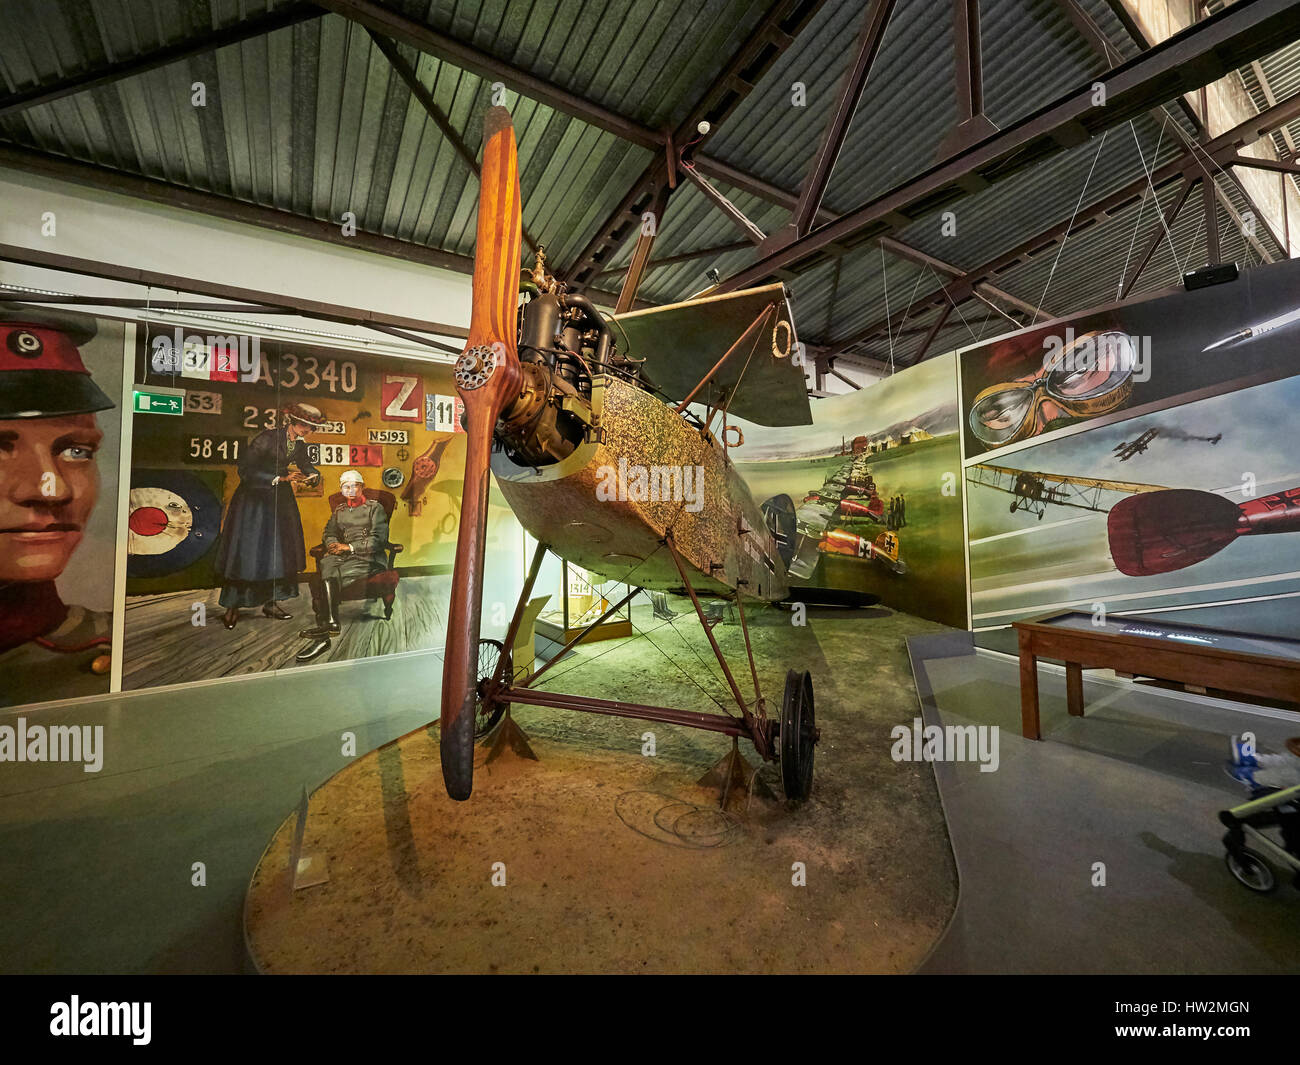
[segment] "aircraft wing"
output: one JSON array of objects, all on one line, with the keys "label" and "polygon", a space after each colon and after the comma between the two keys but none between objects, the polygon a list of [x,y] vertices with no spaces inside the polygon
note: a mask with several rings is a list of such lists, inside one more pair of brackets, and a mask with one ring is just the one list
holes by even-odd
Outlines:
[{"label": "aircraft wing", "polygon": [[767,305],[775,304],[775,313],[753,334],[741,343],[696,397],[699,402],[712,405],[724,403],[730,395],[729,413],[760,425],[784,426],[813,424],[803,368],[794,364],[792,358],[773,355],[773,333],[779,320],[790,324],[790,336],[781,328],[776,340],[783,351],[788,341],[792,353],[797,340],[784,285],[776,284],[612,316],[613,332],[625,354],[646,361],[646,373],[667,395],[678,401],[685,399]]},{"label": "aircraft wing", "polygon": [[[1048,483],[1068,484],[1084,488],[1129,493],[1153,492],[1166,490],[1166,486],[1137,483],[1069,475],[1062,475],[1015,469],[987,464],[977,464],[969,469],[987,470],[999,474],[1008,475],[1011,479],[1010,485],[1002,490],[1012,491],[1017,477],[1026,474]],[[1001,486],[982,479],[978,483],[1000,488]]]}]

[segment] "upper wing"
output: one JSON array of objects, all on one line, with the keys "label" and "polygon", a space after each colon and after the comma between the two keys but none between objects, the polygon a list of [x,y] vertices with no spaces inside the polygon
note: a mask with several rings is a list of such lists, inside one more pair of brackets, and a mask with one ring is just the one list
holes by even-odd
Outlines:
[{"label": "upper wing", "polygon": [[1152,492],[1166,490],[1166,486],[1093,478],[1071,475],[1063,475],[996,466],[991,464],[977,464],[969,469],[981,469],[1007,475],[1011,478],[1011,485],[1006,488],[983,479],[978,482],[989,487],[1001,488],[1006,491],[1012,491],[1016,477],[1026,473],[1037,479],[1048,482],[1073,485],[1081,487],[1128,493]]},{"label": "upper wing", "polygon": [[[761,328],[736,347],[728,359],[714,371],[708,383],[696,393],[695,400],[708,405],[726,405],[729,413],[757,424],[776,426],[813,424],[803,369],[790,358],[774,355],[773,346],[793,352],[797,339],[784,286],[779,283],[613,316],[615,334],[627,347],[624,354],[646,359],[648,376],[669,396],[679,401],[688,396],[767,306],[774,308]],[[778,330],[777,322],[788,323],[789,337],[784,326]]]}]

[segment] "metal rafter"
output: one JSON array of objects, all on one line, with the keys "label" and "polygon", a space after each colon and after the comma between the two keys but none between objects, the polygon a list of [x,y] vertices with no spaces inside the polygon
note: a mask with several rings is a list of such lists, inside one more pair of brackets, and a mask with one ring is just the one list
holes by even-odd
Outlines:
[{"label": "metal rafter", "polygon": [[315,0],[320,6],[384,36],[401,42],[490,81],[501,81],[510,88],[553,109],[572,116],[647,149],[658,150],[663,144],[663,134],[629,118],[460,40],[441,33],[430,26],[372,0]]},{"label": "metal rafter", "polygon": [[[1122,55],[1117,43],[1106,35],[1078,4],[1078,0],[1057,0],[1090,45],[1110,66],[1112,54]],[[1189,104],[1185,96],[1180,95],[1176,102],[1188,119],[1201,143],[1209,138],[1209,133],[1201,114]],[[1236,187],[1251,212],[1261,221],[1265,219],[1250,193],[1234,173],[1224,170],[1225,174]],[[1236,224],[1240,221],[1231,202],[1211,178],[1206,188],[1221,202]],[[1132,39],[1142,49],[1149,48],[1149,41],[1134,20],[1124,23]],[[1247,232],[1245,237],[1266,262],[1274,262],[1274,256],[1252,235]],[[1275,106],[1277,102],[1262,79],[1262,71],[1256,59],[1250,64],[1257,72],[1269,106]],[[1150,112],[1158,123],[1170,118],[1164,104]],[[1285,243],[1278,241],[1279,247],[1285,249]]]},{"label": "metal rafter", "polygon": [[[759,23],[674,132],[663,138],[664,147],[684,145],[699,135],[696,131],[699,121],[708,121],[715,127],[728,117],[827,0],[779,0],[771,4]],[[656,190],[667,181],[669,162],[665,152],[658,153],[613,212],[609,215],[564,274],[570,283],[581,287],[618,254]],[[697,153],[692,158],[698,171],[770,201],[777,190],[760,180]]]},{"label": "metal rafter", "polygon": [[[412,95],[443,134],[463,161],[468,165],[473,174],[481,179],[481,169],[476,155],[464,141],[434,99],[431,93],[421,82],[415,69],[400,53],[395,43],[372,30],[366,29],[369,36],[407,86]],[[521,225],[522,237],[531,250],[536,252],[538,245],[527,229]]]},{"label": "metal rafter", "polygon": [[1130,293],[1161,243],[1167,236],[1190,195],[1194,185],[1201,179],[1189,174],[1185,174],[1178,192],[1167,208],[1162,213],[1157,204],[1157,212],[1159,216],[1153,225],[1141,252],[1133,263],[1119,290],[1119,296],[1121,300],[1127,297]]},{"label": "metal rafter", "polygon": [[829,118],[818,149],[803,183],[790,225],[784,231],[789,239],[806,234],[814,224],[833,170],[859,103],[897,0],[872,0],[864,17],[852,61],[845,73],[835,105]]},{"label": "metal rafter", "polygon": [[1045,107],[829,224],[823,225],[724,281],[719,291],[732,291],[761,283],[784,269],[805,269],[825,259],[829,244],[848,248],[934,212],[969,193],[1043,161],[1184,92],[1191,91],[1292,40],[1294,33],[1294,0],[1253,0],[1227,9],[1187,29],[1113,69],[1106,77],[1106,103],[1097,107],[1092,80]]},{"label": "metal rafter", "polygon": [[[76,257],[14,245],[0,244],[0,261],[36,268],[72,273],[124,283],[201,295],[214,299],[256,304],[290,313],[348,324],[422,331],[449,337],[464,338],[469,334],[466,328],[365,309],[349,307],[291,296]],[[229,312],[237,308],[213,303],[208,308],[215,312]],[[115,305],[118,301],[105,297],[101,305]],[[12,298],[19,300],[27,299],[22,293],[16,293]],[[168,301],[161,301],[154,306],[163,307]],[[57,299],[42,302],[64,302]]]},{"label": "metal rafter", "polygon": [[[953,280],[974,287],[1053,248],[1059,242],[1098,223],[1101,219],[1128,208],[1151,188],[1158,189],[1176,180],[1199,177],[1203,165],[1209,161],[1222,167],[1244,146],[1256,142],[1280,126],[1300,117],[1300,92],[1291,98],[1250,118],[1208,142],[1155,169],[1149,178],[1144,174],[1104,197],[1080,209],[1070,221],[1064,221],[1036,234],[980,265],[967,270],[962,278]],[[950,285],[946,293],[942,288],[920,298],[907,309],[875,322],[848,336],[832,341],[827,354],[838,354],[897,327],[907,317],[947,303],[953,290]]]}]

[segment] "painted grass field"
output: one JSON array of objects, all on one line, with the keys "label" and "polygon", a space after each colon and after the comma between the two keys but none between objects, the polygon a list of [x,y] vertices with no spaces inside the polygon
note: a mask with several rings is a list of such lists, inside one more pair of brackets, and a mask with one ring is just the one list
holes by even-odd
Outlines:
[{"label": "painted grass field", "polygon": [[[958,627],[966,626],[966,615],[960,463],[957,435],[949,434],[873,455],[868,465],[884,502],[901,493],[906,498],[906,526],[899,530],[900,558],[907,566],[906,574],[896,575],[877,562],[824,554],[808,585],[859,590],[878,595],[883,603],[908,613]],[[736,464],[758,502],[785,492],[798,504],[807,492],[820,488],[826,476],[848,461],[845,455]],[[831,525],[873,540],[886,526],[870,521],[835,518]]]}]

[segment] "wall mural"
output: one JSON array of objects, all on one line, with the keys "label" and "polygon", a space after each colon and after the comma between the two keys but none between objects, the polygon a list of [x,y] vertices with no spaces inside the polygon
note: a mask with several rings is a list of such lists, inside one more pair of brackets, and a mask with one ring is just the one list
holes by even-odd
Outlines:
[{"label": "wall mural", "polygon": [[55,310],[0,305],[0,678],[0,707],[108,693],[112,661],[112,628],[124,331],[122,324]]},{"label": "wall mural", "polygon": [[[442,646],[463,475],[464,444],[449,366],[249,336],[203,336],[141,324],[129,354],[123,323],[52,310],[0,304],[0,625],[1,707],[107,693],[118,654],[124,691]],[[982,645],[1011,650],[1011,620],[1072,606],[1283,635],[1300,630],[1300,472],[1289,437],[1300,401],[1300,261],[1256,268],[1232,283],[1078,315],[925,362],[854,393],[818,401],[812,428],[745,425],[737,467],[776,525],[792,530],[791,584],[869,592],[891,607],[958,627],[967,625],[963,489],[970,563],[972,624]],[[522,532],[497,492],[490,510],[485,624],[503,628],[526,564]],[[123,365],[134,372],[130,486],[118,486]],[[115,566],[119,545],[125,552],[124,646],[113,647]],[[122,490],[128,493],[125,528],[116,528]]]},{"label": "wall mural", "polygon": [[142,330],[135,357],[136,391],[129,512],[124,690],[394,652],[441,647],[463,472],[463,440],[449,367],[251,337],[195,336],[154,326]]},{"label": "wall mural", "polygon": [[854,393],[816,401],[813,426],[774,428],[744,424],[745,442],[736,465],[756,498],[792,516],[796,532],[796,553],[790,564],[791,584],[869,592],[891,607],[957,627],[966,626],[966,600],[955,361],[951,355],[928,360]]},{"label": "wall mural", "polygon": [[[1294,356],[1300,335],[1300,263],[1286,262],[1253,270],[1234,282],[1052,324],[961,353],[964,409],[967,438],[976,437],[966,465],[973,623],[982,644],[1009,651],[1014,645],[1010,621],[1070,606],[1289,636],[1300,630],[1300,536],[1285,535],[1300,530],[1300,468],[1288,430],[1300,405],[1300,381]],[[1002,386],[986,384],[995,377],[1022,381],[1028,390],[997,413],[987,400]],[[1059,354],[1080,337],[1110,333],[1093,355],[1071,366]],[[1000,432],[1007,439],[1000,447],[987,440]],[[1039,373],[1027,372],[1036,348]]]}]

